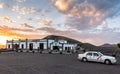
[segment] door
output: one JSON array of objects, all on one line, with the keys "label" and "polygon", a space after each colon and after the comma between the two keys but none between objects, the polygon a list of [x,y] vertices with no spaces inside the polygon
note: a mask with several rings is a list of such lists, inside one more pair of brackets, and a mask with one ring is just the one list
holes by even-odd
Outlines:
[{"label": "door", "polygon": [[40,50],[43,50],[44,48],[44,43],[40,43],[39,46]]},{"label": "door", "polygon": [[53,46],[53,50],[59,51],[59,46]]},{"label": "door", "polygon": [[93,61],[98,62],[102,61],[101,60],[101,55],[100,55],[97,53],[93,53],[93,58],[92,56],[93,60]]},{"label": "door", "polygon": [[30,43],[29,46],[29,50],[32,51],[33,49],[33,43]]},{"label": "door", "polygon": [[92,53],[88,53],[87,52],[86,57],[88,61],[92,61]]}]

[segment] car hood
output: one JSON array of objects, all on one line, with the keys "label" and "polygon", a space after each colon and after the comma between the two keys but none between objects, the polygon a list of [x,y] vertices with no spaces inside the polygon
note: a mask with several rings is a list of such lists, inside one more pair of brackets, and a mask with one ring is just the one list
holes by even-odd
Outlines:
[{"label": "car hood", "polygon": [[115,59],[115,57],[111,56],[104,55],[101,57],[111,59]]}]

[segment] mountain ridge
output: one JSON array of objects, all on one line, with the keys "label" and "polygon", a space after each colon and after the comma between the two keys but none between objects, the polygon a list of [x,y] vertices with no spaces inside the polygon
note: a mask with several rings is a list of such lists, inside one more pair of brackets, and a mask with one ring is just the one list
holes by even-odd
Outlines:
[{"label": "mountain ridge", "polygon": [[112,44],[106,43],[100,46],[101,47],[116,47],[116,44]]},{"label": "mountain ridge", "polygon": [[68,37],[56,35],[49,35],[43,38],[44,39],[59,39],[66,40],[71,43],[76,43],[82,45],[80,46],[86,49],[96,49],[98,47],[94,45],[89,43],[84,43],[74,39]]}]

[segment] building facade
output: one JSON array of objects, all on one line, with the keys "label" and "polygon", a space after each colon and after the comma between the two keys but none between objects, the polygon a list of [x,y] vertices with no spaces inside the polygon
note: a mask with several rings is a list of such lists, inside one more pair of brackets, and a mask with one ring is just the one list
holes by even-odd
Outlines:
[{"label": "building facade", "polygon": [[27,39],[25,40],[7,40],[6,47],[8,50],[22,50],[23,52],[30,51],[46,50],[50,50],[65,51],[69,51],[67,50],[71,51],[75,50],[77,46],[77,43],[70,43],[69,41],[60,39]]}]

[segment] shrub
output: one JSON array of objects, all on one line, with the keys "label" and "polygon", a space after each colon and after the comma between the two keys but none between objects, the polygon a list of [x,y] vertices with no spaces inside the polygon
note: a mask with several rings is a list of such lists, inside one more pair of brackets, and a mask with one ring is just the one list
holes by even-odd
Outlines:
[{"label": "shrub", "polygon": [[49,54],[52,54],[52,50],[49,50]]},{"label": "shrub", "polygon": [[61,54],[63,54],[61,50],[60,53]]},{"label": "shrub", "polygon": [[117,44],[118,48],[120,48],[120,43]]},{"label": "shrub", "polygon": [[41,53],[42,53],[42,51],[38,52]]},{"label": "shrub", "polygon": [[32,51],[32,53],[35,53],[35,51]]}]

